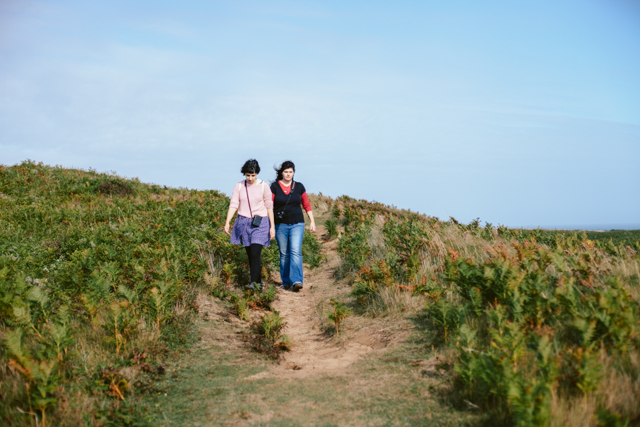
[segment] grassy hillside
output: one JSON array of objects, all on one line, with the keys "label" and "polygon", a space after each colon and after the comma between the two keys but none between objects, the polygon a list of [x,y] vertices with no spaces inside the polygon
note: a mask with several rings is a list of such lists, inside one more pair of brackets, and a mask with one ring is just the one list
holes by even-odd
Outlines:
[{"label": "grassy hillside", "polygon": [[[591,234],[521,230],[445,221],[342,196],[336,199],[313,195],[314,208],[326,227],[325,247],[338,252],[341,263],[334,269],[338,307],[352,313],[346,324],[393,324],[400,315],[414,325],[412,344],[393,349],[392,356],[371,357],[353,369],[365,375],[369,365],[388,365],[397,378],[435,357],[437,384],[416,384],[416,398],[401,390],[413,423],[419,425],[423,395],[433,396],[423,406],[449,408],[462,423],[497,425],[626,425],[640,422],[640,355],[638,351],[640,308],[640,245],[633,234],[617,239],[595,239]],[[229,200],[222,193],[160,187],[105,174],[25,163],[0,169],[0,394],[0,419],[3,425],[150,425],[149,396],[156,396],[167,366],[198,339],[204,295],[237,317],[245,345],[274,359],[290,345],[282,334],[283,320],[270,306],[277,295],[271,286],[262,293],[242,293],[239,289],[248,279],[244,250],[232,245],[221,231]],[[308,232],[302,249],[309,269],[322,264],[321,244]],[[276,245],[264,251],[265,278],[278,269]],[[319,305],[319,323],[330,339],[337,332]],[[396,384],[409,384],[418,380],[403,376]],[[261,356],[255,366],[275,363]],[[234,359],[233,349],[225,349],[225,358]],[[336,340],[350,340],[349,330]],[[322,379],[323,388],[330,387],[330,379]],[[379,403],[362,400],[373,409]],[[370,379],[371,387],[386,388]],[[234,381],[237,393],[245,387]],[[300,389],[319,391],[308,384]]]},{"label": "grassy hillside", "polygon": [[555,230],[519,230],[524,235],[529,235],[536,238],[537,241],[554,240],[558,235],[585,237],[594,241],[603,241],[598,244],[601,246],[607,242],[611,243],[615,246],[626,246],[635,247],[635,244],[640,241],[640,230],[620,230],[598,231]]},{"label": "grassy hillside", "polygon": [[[230,244],[221,230],[228,206],[228,198],[217,191],[193,191],[148,185],[106,174],[45,166],[27,161],[17,166],[0,168],[0,336],[4,345],[0,347],[0,421],[5,425],[54,425],[120,425],[126,420],[144,419],[135,406],[135,395],[145,390],[163,370],[163,361],[172,349],[184,347],[194,337],[191,333],[192,317],[197,310],[195,298],[198,291],[216,286],[218,280],[244,284],[248,279],[244,250]],[[277,266],[277,250],[274,246],[265,252],[265,273]],[[215,280],[206,271],[219,273]]]},{"label": "grassy hillside", "polygon": [[338,248],[343,260],[341,271],[353,278],[352,303],[363,314],[381,315],[393,306],[399,289],[426,297],[426,308],[418,314],[425,322],[424,331],[433,350],[440,348],[449,358],[451,387],[442,390],[453,405],[468,405],[483,411],[488,425],[625,425],[640,422],[640,355],[638,351],[640,318],[640,244],[636,241],[590,240],[586,233],[513,230],[503,227],[480,226],[476,221],[464,226],[453,219],[446,222],[342,196],[332,205],[333,218],[327,220],[327,227],[334,235],[341,234]]}]

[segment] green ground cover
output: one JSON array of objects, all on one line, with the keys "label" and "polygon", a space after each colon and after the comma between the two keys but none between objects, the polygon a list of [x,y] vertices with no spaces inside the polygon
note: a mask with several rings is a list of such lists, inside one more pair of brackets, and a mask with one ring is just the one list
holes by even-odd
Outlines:
[{"label": "green ground cover", "polygon": [[[453,350],[454,379],[460,397],[482,409],[492,424],[527,426],[557,424],[573,417],[578,425],[626,425],[640,420],[640,359],[638,349],[640,342],[640,243],[627,240],[633,234],[617,235],[620,239],[590,239],[588,233],[509,229],[505,227],[480,226],[477,220],[465,226],[452,218],[447,222],[343,196],[333,206],[333,221],[338,221],[344,229],[337,248],[343,260],[343,272],[352,277],[354,304],[363,314],[380,312],[375,307],[385,306],[386,290],[393,287],[426,296],[428,300],[424,313],[432,324],[425,331],[434,347]],[[627,385],[624,391],[612,384],[612,377]]]},{"label": "green ground cover", "polygon": [[[135,423],[144,418],[135,409],[135,401],[153,379],[147,373],[160,371],[165,359],[171,352],[189,345],[198,291],[210,292],[225,280],[240,285],[248,281],[246,256],[241,248],[230,244],[221,230],[228,206],[228,198],[220,192],[168,188],[120,178],[115,175],[45,166],[31,161],[10,167],[0,166],[0,336],[3,344],[0,348],[0,419],[3,425],[65,425],[122,423],[125,417]],[[265,253],[265,273],[278,268],[277,246],[273,245]],[[314,253],[308,242],[304,248],[310,255]]]},{"label": "green ground cover", "polygon": [[524,235],[543,236],[543,239],[553,239],[557,236],[584,235],[590,240],[606,242],[610,241],[612,243],[617,246],[621,245],[633,247],[637,247],[640,241],[640,230],[619,230],[597,231],[556,230],[533,230],[525,231],[523,230]]},{"label": "green ground cover", "polygon": [[[166,188],[105,174],[25,163],[0,169],[0,417],[3,425],[150,425],[185,419],[204,426],[215,422],[267,425],[333,424],[422,425],[427,421],[436,425],[633,425],[640,422],[640,245],[636,239],[639,231],[598,233],[523,230],[438,219],[346,197],[314,197],[314,203],[326,206],[328,238],[336,238],[341,263],[335,273],[351,286],[350,299],[344,301],[353,312],[348,321],[365,323],[373,319],[388,319],[388,323],[412,322],[413,339],[353,364],[346,374],[301,380],[246,379],[275,363],[244,347],[226,348],[224,336],[238,332],[225,323],[207,327],[199,316],[199,295],[214,295],[240,315],[250,308],[269,310],[270,295],[242,295],[235,290],[248,280],[244,250],[230,244],[221,230],[229,199],[221,192]],[[303,249],[310,266],[321,265],[320,243],[308,236]],[[264,252],[266,276],[278,268],[277,246]],[[208,364],[194,362],[210,356]]]}]

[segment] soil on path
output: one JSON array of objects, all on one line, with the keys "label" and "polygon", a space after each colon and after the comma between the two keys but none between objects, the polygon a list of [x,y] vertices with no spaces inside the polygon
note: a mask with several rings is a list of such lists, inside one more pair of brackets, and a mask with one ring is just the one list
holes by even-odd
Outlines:
[{"label": "soil on path", "polygon": [[[196,322],[199,340],[193,347],[168,364],[164,378],[155,384],[156,390],[145,399],[155,424],[165,426],[244,426],[337,425],[344,426],[466,425],[473,415],[454,410],[431,397],[431,392],[444,378],[434,366],[441,365],[436,355],[429,354],[422,343],[409,338],[416,326],[402,314],[375,318],[354,315],[345,320],[339,336],[334,336],[325,312],[330,297],[346,301],[351,287],[335,278],[335,270],[340,261],[336,249],[336,240],[322,243],[326,261],[317,269],[306,269],[304,288],[299,294],[281,290],[273,306],[288,323],[285,332],[292,340],[292,348],[278,364],[250,350],[242,338],[248,328],[248,323],[242,321],[224,304],[210,296],[199,295],[200,318]],[[259,313],[255,312],[251,316],[257,319]]]},{"label": "soil on path", "polygon": [[326,317],[323,308],[328,300],[339,292],[335,277],[335,269],[339,262],[335,241],[323,243],[323,250],[326,260],[321,266],[313,270],[306,269],[304,287],[301,291],[296,293],[280,289],[277,300],[272,305],[287,322],[285,333],[291,340],[293,345],[291,351],[284,354],[282,362],[268,370],[255,376],[255,378],[277,377],[282,378],[301,378],[329,373],[337,373],[357,361],[380,345],[382,341],[363,330],[354,339],[341,342],[333,338],[322,326],[322,316]]}]

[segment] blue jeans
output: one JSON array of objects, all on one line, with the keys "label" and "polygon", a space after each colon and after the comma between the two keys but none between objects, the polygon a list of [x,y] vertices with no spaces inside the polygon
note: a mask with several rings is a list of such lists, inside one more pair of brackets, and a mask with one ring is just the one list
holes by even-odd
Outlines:
[{"label": "blue jeans", "polygon": [[280,273],[283,286],[288,287],[295,283],[303,283],[303,273],[302,246],[305,224],[303,223],[291,224],[293,225],[283,224],[276,224],[276,240],[279,248],[280,256]]}]

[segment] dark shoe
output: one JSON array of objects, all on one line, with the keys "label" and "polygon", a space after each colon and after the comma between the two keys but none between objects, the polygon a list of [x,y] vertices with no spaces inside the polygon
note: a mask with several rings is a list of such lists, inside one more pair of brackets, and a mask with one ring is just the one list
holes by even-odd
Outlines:
[{"label": "dark shoe", "polygon": [[291,288],[293,292],[298,292],[303,288],[303,284],[299,282],[295,282]]}]

